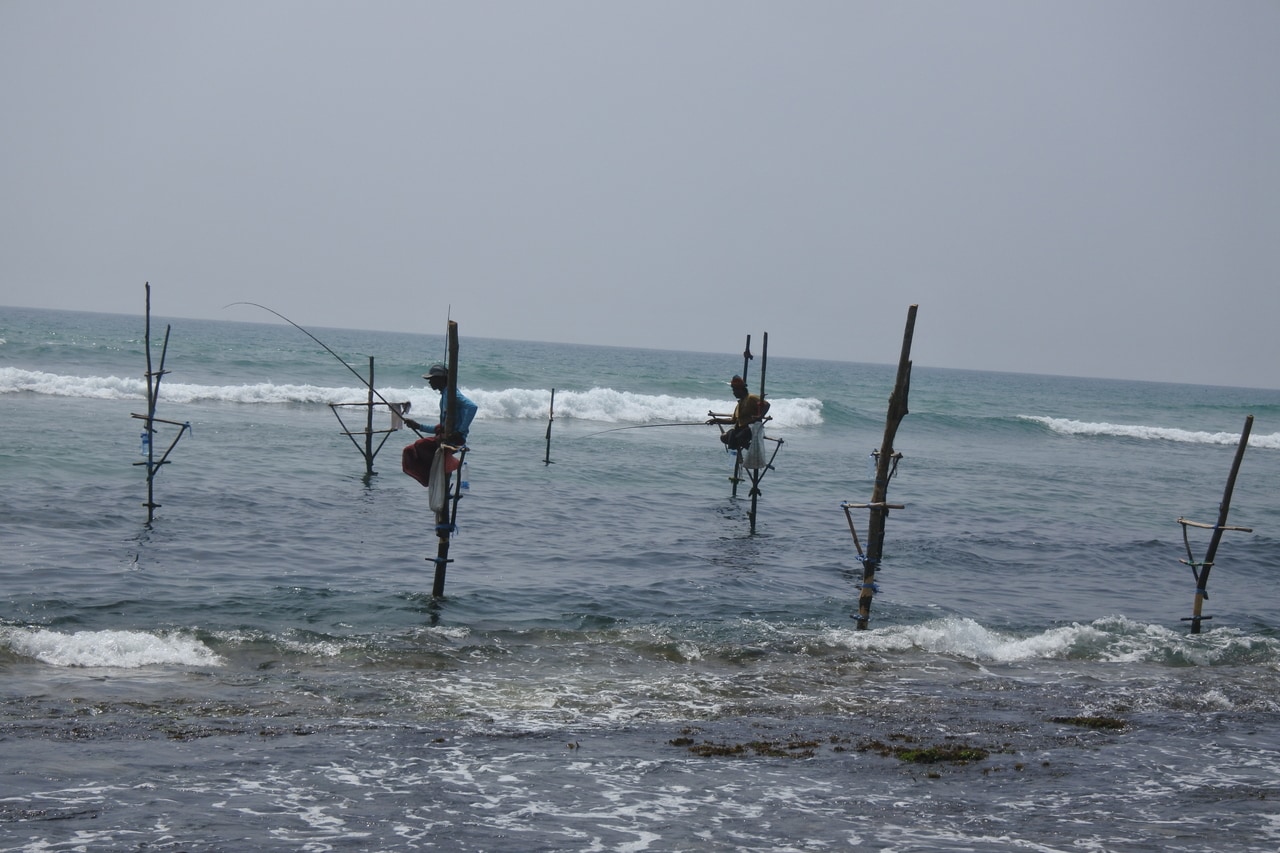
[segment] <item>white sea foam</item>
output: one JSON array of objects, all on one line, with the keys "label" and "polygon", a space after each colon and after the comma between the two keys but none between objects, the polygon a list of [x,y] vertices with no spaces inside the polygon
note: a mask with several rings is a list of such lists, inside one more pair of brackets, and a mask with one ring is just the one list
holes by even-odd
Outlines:
[{"label": "white sea foam", "polygon": [[1159,625],[1140,623],[1121,616],[1108,616],[1087,624],[1075,623],[1023,637],[992,630],[969,618],[950,617],[912,625],[890,626],[872,631],[856,631],[848,628],[830,629],[824,638],[834,646],[897,653],[915,649],[979,662],[1008,663],[1022,661],[1085,658],[1111,663],[1142,662],[1168,662],[1208,666],[1235,661],[1280,661],[1280,641],[1223,628],[1196,637]]},{"label": "white sea foam", "polygon": [[[557,390],[554,418],[617,424],[635,424],[706,421],[708,411],[727,411],[732,409],[732,400],[632,393],[608,388],[593,388],[585,391]],[[220,402],[243,404],[328,404],[367,400],[367,388],[265,383],[241,385],[203,385],[170,381],[163,384],[162,397],[169,403]],[[0,368],[0,394],[24,392],[53,396],[100,399],[145,400],[146,383],[138,378],[70,376],[11,368]],[[523,419],[546,420],[550,409],[550,389],[469,389],[464,385],[461,389],[478,407],[477,420]],[[813,398],[773,398],[770,413],[775,427],[808,427],[823,424],[821,400]],[[387,401],[412,403],[412,412],[426,418],[438,410],[438,394],[424,387],[383,388],[378,391]]]},{"label": "white sea foam", "polygon": [[[1039,423],[1060,434],[1074,436],[1109,436],[1199,444],[1226,445],[1238,445],[1240,438],[1240,432],[1217,432],[1197,431],[1155,426],[1116,424],[1104,422],[1087,422],[1069,419],[1038,416],[1020,415],[1021,419]],[[1250,447],[1270,449],[1280,449],[1280,432],[1267,435],[1250,434]]]},{"label": "white sea foam", "polygon": [[416,630],[426,635],[443,637],[450,640],[459,641],[467,639],[472,633],[470,628],[466,626],[450,626],[435,625],[431,626],[424,626]]},{"label": "white sea foam", "polygon": [[135,668],[157,665],[188,665],[199,666],[222,665],[222,659],[193,637],[179,633],[151,633],[139,631],[82,631],[69,634],[44,629],[0,628],[0,642],[13,653],[38,660],[49,665],[63,667],[96,667]]},{"label": "white sea foam", "polygon": [[1081,637],[1082,633],[1098,634],[1097,629],[1078,625],[1056,628],[1028,637],[1016,637],[990,630],[970,618],[947,618],[914,625],[892,626],[869,632],[841,628],[828,631],[827,640],[836,645],[894,652],[916,649],[978,661],[1005,662],[1063,657]]},{"label": "white sea foam", "polygon": [[75,397],[102,399],[145,399],[145,383],[139,379],[126,379],[118,377],[85,377],[67,376],[38,371],[32,371],[15,368],[0,368],[0,394],[8,393],[27,392],[52,396]]},{"label": "white sea foam", "polygon": [[[556,418],[620,424],[639,424],[673,422],[704,422],[709,411],[725,412],[732,409],[732,400],[643,394],[598,387],[583,391],[556,391],[554,414]],[[551,400],[550,390],[509,389],[498,391],[464,390],[479,407],[478,418],[515,418],[546,419]],[[821,401],[814,398],[773,398],[769,413],[776,427],[797,427],[816,426],[823,422]]]}]

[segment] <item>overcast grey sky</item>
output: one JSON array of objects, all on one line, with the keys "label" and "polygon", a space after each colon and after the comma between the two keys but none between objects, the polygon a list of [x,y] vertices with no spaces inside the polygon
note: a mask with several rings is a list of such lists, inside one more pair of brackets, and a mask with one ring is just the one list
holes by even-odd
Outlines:
[{"label": "overcast grey sky", "polygon": [[307,325],[442,333],[450,306],[464,336],[737,352],[745,334],[769,331],[771,355],[896,363],[908,305],[920,304],[912,356],[917,365],[1280,388],[1280,1],[1102,0],[1095,2],[770,2],[695,0],[643,2],[235,2],[0,0],[0,304],[141,314],[146,280],[158,316],[261,321],[273,318],[224,305],[249,298]]}]

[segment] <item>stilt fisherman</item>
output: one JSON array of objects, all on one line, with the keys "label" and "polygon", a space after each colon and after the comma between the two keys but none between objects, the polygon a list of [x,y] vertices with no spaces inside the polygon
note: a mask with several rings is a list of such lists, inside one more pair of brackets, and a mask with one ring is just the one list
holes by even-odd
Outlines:
[{"label": "stilt fisherman", "polygon": [[750,393],[742,376],[734,375],[730,381],[731,391],[738,402],[732,414],[708,412],[710,418],[706,423],[713,424],[732,424],[733,428],[721,433],[721,441],[731,450],[747,449],[751,442],[751,424],[763,420],[769,409],[770,404],[756,395]]},{"label": "stilt fisherman", "polygon": [[[440,392],[439,420],[433,430],[437,437],[443,437],[446,443],[457,446],[465,445],[470,426],[478,410],[477,405],[459,391],[455,391],[454,397],[455,409],[455,432],[446,437],[442,436],[446,411],[446,399],[445,394],[448,384],[448,372],[445,364],[437,363],[431,365],[423,376],[433,390]],[[405,423],[415,430],[423,429],[420,423],[405,418]]]},{"label": "stilt fisherman", "polygon": [[[429,486],[429,474],[433,456],[441,443],[457,447],[466,445],[470,426],[478,410],[477,405],[459,391],[454,391],[454,431],[445,437],[444,433],[447,403],[448,371],[444,364],[438,363],[431,365],[422,377],[427,380],[430,387],[440,393],[439,422],[433,426],[433,436],[421,439],[405,447],[402,456],[402,470],[425,486]],[[406,417],[404,423],[415,430],[426,431],[421,423]]]}]

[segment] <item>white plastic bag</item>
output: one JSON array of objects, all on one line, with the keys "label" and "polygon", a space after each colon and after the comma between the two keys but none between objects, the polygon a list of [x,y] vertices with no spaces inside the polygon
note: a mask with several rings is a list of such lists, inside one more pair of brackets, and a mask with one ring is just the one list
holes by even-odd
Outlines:
[{"label": "white plastic bag", "polygon": [[446,507],[449,495],[450,476],[445,463],[450,453],[443,449],[438,449],[432,458],[429,481],[429,506],[432,511],[439,512]]},{"label": "white plastic bag", "polygon": [[763,444],[764,436],[763,432],[764,424],[758,421],[751,425],[751,443],[743,453],[743,467],[753,469],[759,469],[767,466]]}]

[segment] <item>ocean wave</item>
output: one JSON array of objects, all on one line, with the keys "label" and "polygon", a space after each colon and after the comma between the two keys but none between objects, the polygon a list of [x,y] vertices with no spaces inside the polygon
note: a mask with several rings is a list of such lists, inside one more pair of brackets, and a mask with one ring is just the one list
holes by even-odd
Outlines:
[{"label": "ocean wave", "polygon": [[[581,391],[556,390],[554,418],[620,424],[644,424],[676,421],[705,422],[709,411],[725,412],[733,407],[724,399],[637,393],[599,387]],[[160,395],[169,403],[221,402],[241,404],[333,404],[367,400],[367,387],[326,387],[302,384],[259,383],[242,385],[204,385],[165,381]],[[142,379],[115,377],[80,377],[0,367],[0,394],[25,392],[53,396],[116,400],[146,400],[146,385]],[[511,388],[500,390],[469,389],[465,385],[460,389],[479,406],[478,420],[524,419],[545,420],[550,413],[551,390]],[[808,427],[823,424],[822,402],[814,398],[772,398],[770,413],[774,427]],[[413,412],[435,412],[438,398],[429,388],[379,388],[380,395],[390,402],[411,402]]]},{"label": "ocean wave", "polygon": [[53,666],[82,668],[87,667],[135,668],[158,665],[183,665],[202,666],[221,665],[223,661],[193,636],[176,632],[155,634],[146,632],[113,630],[76,632],[69,634],[43,629],[0,628],[0,643],[13,654],[34,659]]},{"label": "ocean wave", "polygon": [[1181,666],[1207,666],[1237,664],[1280,665],[1280,641],[1272,638],[1253,636],[1229,629],[1219,629],[1197,636],[1160,626],[1141,623],[1119,616],[1110,616],[1085,624],[1078,623],[1050,628],[1025,637],[992,630],[969,618],[950,617],[913,625],[891,626],[868,632],[842,628],[828,631],[826,639],[834,646],[892,653],[916,650],[985,663],[1015,663],[1025,661],[1081,659],[1112,663],[1144,662]]},{"label": "ocean wave", "polygon": [[1080,637],[1081,626],[1055,628],[1029,637],[1018,637],[993,631],[968,618],[946,618],[915,625],[890,626],[870,632],[842,628],[829,631],[826,639],[834,645],[885,652],[902,652],[918,650],[978,661],[1007,663],[1028,660],[1064,658]]},{"label": "ocean wave", "polygon": [[[709,411],[726,412],[733,407],[723,399],[637,393],[598,387],[583,391],[556,391],[554,417],[603,423],[638,424],[673,422],[704,422]],[[550,390],[530,389],[509,389],[500,391],[464,390],[479,407],[478,418],[545,419],[550,412],[551,396]],[[822,401],[812,398],[777,398],[770,400],[770,416],[775,427],[805,427],[823,424]]]},{"label": "ocean wave", "polygon": [[[1211,432],[1152,426],[1116,424],[1103,422],[1085,422],[1076,420],[1038,416],[1020,415],[1020,419],[1041,424],[1059,434],[1073,436],[1108,436],[1198,444],[1223,445],[1238,445],[1240,438],[1240,432]],[[1268,449],[1280,449],[1280,432],[1267,435],[1250,434],[1249,447]]]}]

